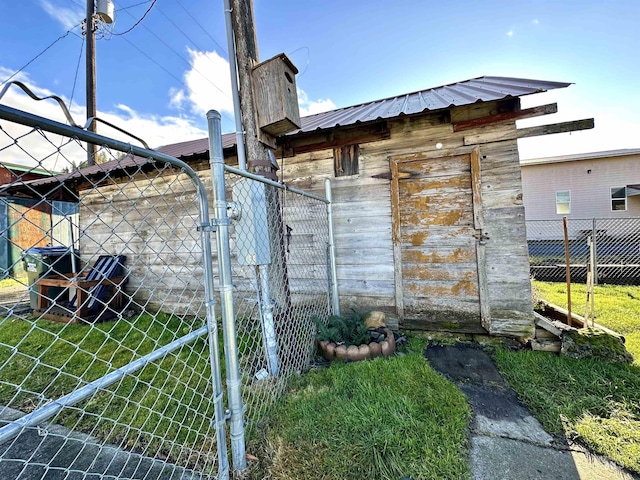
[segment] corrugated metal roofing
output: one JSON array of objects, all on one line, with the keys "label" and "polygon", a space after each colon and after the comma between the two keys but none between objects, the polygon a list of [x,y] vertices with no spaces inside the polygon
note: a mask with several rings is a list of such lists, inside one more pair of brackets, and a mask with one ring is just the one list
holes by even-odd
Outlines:
[{"label": "corrugated metal roofing", "polygon": [[492,101],[538,93],[553,89],[567,87],[571,83],[500,77],[485,76],[469,80],[353,106],[308,116],[301,119],[301,128],[287,135],[294,135],[298,133],[344,126],[407,115],[412,115],[429,111],[446,109],[451,107],[469,105],[474,103]]},{"label": "corrugated metal roofing", "polygon": [[[567,87],[571,83],[500,77],[484,76],[473,79],[393,97],[307,116],[301,119],[301,129],[286,134],[290,136],[300,133],[322,130],[408,115],[413,115],[429,111],[434,111],[481,102],[493,101],[543,92],[553,89]],[[149,162],[148,158],[128,157],[81,169],[81,170],[45,179],[28,182],[34,185],[42,185],[100,175],[109,171],[139,167]],[[159,147],[159,152],[178,158],[207,154],[209,148],[208,137]],[[236,135],[232,133],[222,136],[223,148],[230,148],[236,145]]]},{"label": "corrugated metal roofing", "polygon": [[614,158],[622,156],[629,156],[636,155],[640,156],[640,148],[636,149],[621,149],[605,151],[594,152],[548,157],[526,159],[522,159],[520,162],[521,166],[537,165],[542,164],[558,163],[576,161],[599,159],[610,158]]},{"label": "corrugated metal roofing", "polygon": [[[518,97],[554,89],[567,87],[571,83],[544,81],[504,77],[483,76],[473,79],[433,88],[312,115],[301,118],[301,128],[286,135],[322,130],[408,115],[413,115],[429,111],[443,110],[451,107],[469,105],[474,103],[492,101]],[[208,149],[208,139],[204,138],[165,146],[157,149],[161,152],[178,158],[207,153]],[[223,138],[223,148],[235,146],[235,134],[225,134]]]}]

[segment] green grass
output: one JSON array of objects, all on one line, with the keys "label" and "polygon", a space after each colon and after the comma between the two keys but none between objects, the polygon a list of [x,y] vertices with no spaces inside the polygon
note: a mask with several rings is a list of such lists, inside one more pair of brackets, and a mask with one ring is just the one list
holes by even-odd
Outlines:
[{"label": "green grass", "polygon": [[250,478],[343,480],[368,478],[396,480],[402,476],[416,479],[453,479],[468,478],[466,429],[470,418],[470,411],[464,396],[455,386],[431,369],[422,355],[424,344],[414,340],[414,352],[405,356],[346,364],[335,362],[328,368],[313,371],[296,379],[288,393],[275,408],[259,442],[253,444],[249,450],[268,458],[255,467]]},{"label": "green grass", "polygon": [[[636,364],[640,365],[640,328],[640,286],[599,285],[594,287],[594,306],[596,322],[625,336],[627,349],[634,355]],[[533,282],[543,299],[567,309],[567,298],[566,283],[539,282]],[[584,315],[586,295],[585,284],[571,284],[572,300],[572,311],[580,315]]]},{"label": "green grass", "polygon": [[[97,393],[74,408],[65,409],[54,421],[74,430],[90,434],[104,441],[139,452],[193,466],[206,460],[198,452],[216,438],[211,423],[213,410],[208,349],[205,338],[201,338]],[[29,413],[48,400],[58,398],[158,348],[200,326],[162,313],[155,316],[144,314],[130,320],[109,321],[93,325],[55,323],[45,320],[4,319],[0,324],[0,404]]]},{"label": "green grass", "polygon": [[[494,357],[501,371],[518,394],[550,433],[577,440],[593,451],[607,456],[633,472],[640,473],[640,362],[640,336],[640,287],[616,286],[597,286],[595,292],[596,322],[623,334],[627,340],[627,347],[634,355],[636,360],[632,366],[592,360],[576,360],[543,352],[513,352],[498,349]],[[534,282],[544,299],[566,308],[566,285]],[[584,285],[572,285],[573,309],[577,314],[584,311]]]}]

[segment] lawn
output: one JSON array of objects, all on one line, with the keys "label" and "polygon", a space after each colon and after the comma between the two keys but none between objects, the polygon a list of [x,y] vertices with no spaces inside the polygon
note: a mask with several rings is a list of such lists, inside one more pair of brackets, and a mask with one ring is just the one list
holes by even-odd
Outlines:
[{"label": "lawn", "polygon": [[[595,322],[600,324],[625,336],[627,349],[636,357],[636,364],[640,366],[640,286],[599,285],[594,287]],[[551,303],[567,308],[567,297],[566,284],[562,283],[542,282],[534,282],[533,284],[543,298]],[[571,288],[572,298],[572,311],[580,315],[584,315],[586,299],[586,289],[584,284],[572,284]]]},{"label": "lawn", "polygon": [[[634,365],[612,364],[604,361],[576,360],[543,352],[513,352],[499,349],[495,355],[496,362],[510,384],[550,433],[579,441],[593,451],[607,456],[633,472],[640,473],[640,301],[640,286],[604,286],[595,287],[595,300],[596,322],[625,335],[627,348],[635,355]],[[534,282],[544,300],[566,307],[566,286],[561,284]],[[572,310],[580,314],[584,312],[585,300],[584,285],[572,285]]]},{"label": "lawn", "polygon": [[[54,421],[73,430],[89,434],[103,441],[158,458],[166,458],[179,464],[215,471],[215,432],[211,424],[213,408],[208,346],[205,336],[189,344],[94,395],[77,406],[63,410]],[[202,321],[187,321],[160,313],[156,315],[144,314],[131,318],[91,325],[81,324],[71,325],[42,320],[7,318],[0,321],[0,404],[28,413],[49,400],[58,398],[166,344],[200,326]]]},{"label": "lawn", "polygon": [[290,387],[288,393],[276,407],[262,433],[262,437],[249,446],[249,451],[262,460],[249,471],[250,478],[326,480],[367,479],[394,480],[405,477],[415,479],[461,479],[469,477],[467,434],[470,411],[464,396],[456,387],[434,371],[423,358],[424,343],[414,339],[410,354],[387,359],[379,358],[372,361],[352,363],[335,362],[328,368],[318,369],[296,379]]}]

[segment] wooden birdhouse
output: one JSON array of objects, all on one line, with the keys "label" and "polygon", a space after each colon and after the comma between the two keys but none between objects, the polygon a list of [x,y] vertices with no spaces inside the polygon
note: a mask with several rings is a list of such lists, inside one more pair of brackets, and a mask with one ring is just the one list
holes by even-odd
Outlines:
[{"label": "wooden birdhouse", "polygon": [[252,71],[254,100],[256,106],[258,127],[264,132],[274,137],[300,128],[300,119],[295,78],[298,71],[286,55],[282,53],[255,66]]}]

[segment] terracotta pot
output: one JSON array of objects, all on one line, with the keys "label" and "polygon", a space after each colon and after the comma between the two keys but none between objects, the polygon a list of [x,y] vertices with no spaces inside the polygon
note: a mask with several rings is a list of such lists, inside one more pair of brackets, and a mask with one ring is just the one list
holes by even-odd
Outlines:
[{"label": "terracotta pot", "polygon": [[352,345],[348,347],[341,345],[337,345],[332,342],[318,341],[318,347],[323,357],[329,361],[336,360],[342,360],[357,361],[375,358],[379,356],[389,357],[395,352],[396,348],[395,340],[392,331],[387,328],[385,331],[386,338],[382,343],[373,342],[370,344],[363,344],[359,346]]}]

